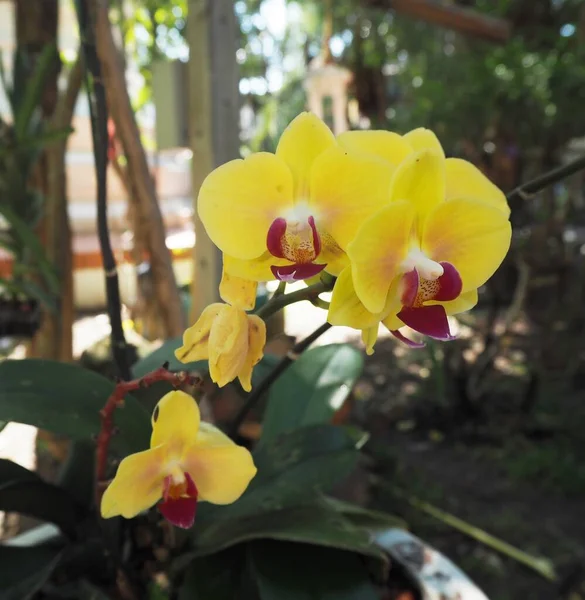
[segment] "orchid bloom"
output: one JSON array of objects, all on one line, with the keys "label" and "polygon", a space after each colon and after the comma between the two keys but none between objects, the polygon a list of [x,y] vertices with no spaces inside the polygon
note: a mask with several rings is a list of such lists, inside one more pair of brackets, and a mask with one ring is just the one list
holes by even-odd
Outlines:
[{"label": "orchid bloom", "polygon": [[361,223],[385,204],[391,173],[387,163],[379,157],[351,151],[341,146],[326,125],[312,113],[303,113],[293,120],[282,135],[275,153],[260,152],[222,165],[209,174],[201,186],[198,199],[198,213],[210,238],[224,252],[224,269],[231,275],[250,280],[267,281],[274,279],[292,281],[310,278],[324,269],[336,276],[348,262],[345,251]]},{"label": "orchid bloom", "polygon": [[251,391],[251,379],[254,366],[262,359],[264,346],[266,342],[266,323],[258,316],[246,314],[246,310],[253,309],[256,299],[257,282],[228,275],[224,269],[222,280],[220,286],[220,294],[223,300],[230,304],[214,303],[206,307],[195,324],[187,329],[183,335],[183,345],[175,351],[176,358],[184,363],[208,359],[210,378],[221,388],[237,377],[245,391]]},{"label": "orchid bloom", "polygon": [[237,445],[213,425],[200,422],[199,406],[192,397],[181,391],[172,391],[165,395],[153,410],[150,449],[128,456],[121,461],[115,477],[103,494],[101,505],[102,518],[118,516],[131,518],[158,503],[158,509],[167,520],[178,527],[189,528],[193,525],[198,500],[222,505],[233,503],[241,496],[256,473],[252,457],[248,450]]},{"label": "orchid bloom", "polygon": [[363,223],[347,250],[350,264],[341,274],[335,285],[329,315],[330,323],[348,325],[362,329],[367,348],[372,351],[380,321],[397,337],[412,346],[421,345],[407,339],[398,329],[405,325],[429,337],[441,340],[452,339],[447,316],[471,309],[477,303],[477,289],[491,277],[503,260],[509,248],[511,237],[508,206],[504,194],[471,164],[459,159],[446,159],[438,140],[430,131],[420,129],[401,137],[389,132],[352,132],[342,135],[342,143],[348,147],[370,152],[387,160],[389,164],[400,161],[393,175],[387,205]]}]

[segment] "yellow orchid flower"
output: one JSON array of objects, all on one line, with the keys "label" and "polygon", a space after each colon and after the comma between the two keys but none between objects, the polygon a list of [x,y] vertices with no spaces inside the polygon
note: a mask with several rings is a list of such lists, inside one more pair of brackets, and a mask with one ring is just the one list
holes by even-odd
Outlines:
[{"label": "yellow orchid flower", "polygon": [[199,406],[192,397],[181,391],[172,391],[165,395],[153,410],[150,449],[128,456],[121,461],[115,477],[104,493],[101,502],[101,513],[103,518],[121,516],[130,519],[158,503],[158,509],[167,520],[178,527],[189,528],[193,525],[198,501],[205,501],[220,505],[233,503],[241,496],[256,473],[252,457],[248,450],[239,446],[211,424],[200,422]]},{"label": "yellow orchid flower", "polygon": [[[335,286],[328,319],[332,324],[345,324],[362,329],[369,348],[373,348],[374,334],[372,330],[381,321],[400,339],[414,346],[420,345],[406,339],[398,330],[404,325],[433,338],[447,340],[452,338],[446,316],[469,310],[477,301],[477,290],[497,269],[509,249],[511,234],[509,211],[504,195],[473,166],[458,159],[446,159],[435,136],[426,130],[416,130],[403,138],[387,132],[356,132],[346,136],[343,143],[351,146],[357,141],[361,150],[366,152],[367,140],[371,152],[389,161],[392,156],[401,161],[392,178],[387,206],[366,221],[346,249],[352,267],[342,273]],[[411,149],[403,147],[406,141]]]},{"label": "yellow orchid flower", "polygon": [[279,280],[292,281],[310,278],[324,269],[336,276],[347,264],[346,249],[361,224],[386,203],[392,169],[378,157],[350,151],[342,147],[324,123],[313,114],[303,113],[292,121],[281,137],[275,154],[265,152],[255,153],[242,160],[234,160],[215,169],[203,182],[198,196],[198,213],[211,239],[224,252],[224,267],[227,273],[245,279],[258,281]]},{"label": "yellow orchid flower", "polygon": [[246,314],[244,309],[224,303],[214,303],[206,307],[195,324],[187,329],[183,335],[183,345],[175,351],[176,358],[184,363],[207,359],[211,378],[220,388],[238,377],[244,390],[250,391],[252,372],[255,365],[261,360],[266,339],[266,327],[264,321],[258,316]]}]

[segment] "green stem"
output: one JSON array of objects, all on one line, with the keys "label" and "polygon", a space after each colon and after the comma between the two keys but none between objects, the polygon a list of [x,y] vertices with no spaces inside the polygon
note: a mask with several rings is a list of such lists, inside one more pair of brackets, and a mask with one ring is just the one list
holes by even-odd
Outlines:
[{"label": "green stem", "polygon": [[332,290],[333,283],[320,282],[288,294],[276,295],[258,310],[255,314],[265,320],[272,315],[288,305],[305,300],[312,301],[317,298],[321,293]]},{"label": "green stem", "polygon": [[274,293],[272,297],[272,299],[274,299],[285,294],[287,282],[283,281],[280,281],[277,288]]},{"label": "green stem", "polygon": [[436,519],[510,558],[526,566],[539,574],[544,578],[552,582],[558,581],[554,566],[550,560],[546,558],[533,556],[510,544],[461,519],[407,493],[399,488],[375,476],[371,476],[372,483],[407,501],[412,506],[426,513]]}]

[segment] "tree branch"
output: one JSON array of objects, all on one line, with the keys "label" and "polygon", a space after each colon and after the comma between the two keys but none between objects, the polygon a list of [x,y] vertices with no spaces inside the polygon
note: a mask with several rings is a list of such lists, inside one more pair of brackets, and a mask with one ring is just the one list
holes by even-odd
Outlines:
[{"label": "tree branch", "polygon": [[519,186],[507,194],[506,199],[510,201],[518,199],[526,200],[538,192],[560,181],[581,170],[585,169],[585,155],[567,164],[552,170],[530,181]]},{"label": "tree branch", "polygon": [[245,403],[236,416],[228,432],[231,438],[235,438],[242,424],[249,413],[259,401],[262,396],[276,380],[311,344],[332,327],[330,323],[324,323],[312,333],[292,348],[287,354],[261,382],[247,398]]}]

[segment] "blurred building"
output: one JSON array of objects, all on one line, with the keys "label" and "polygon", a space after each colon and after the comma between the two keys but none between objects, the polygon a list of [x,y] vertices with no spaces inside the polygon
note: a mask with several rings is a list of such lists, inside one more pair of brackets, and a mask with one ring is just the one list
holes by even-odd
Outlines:
[{"label": "blurred building", "polygon": [[[68,181],[69,209],[73,232],[76,305],[81,308],[101,308],[105,302],[105,296],[100,252],[96,231],[96,184],[88,103],[86,95],[82,91],[77,102],[73,123],[74,132],[69,138],[66,165]],[[166,243],[173,251],[179,283],[185,283],[191,275],[189,263],[193,245],[190,152],[184,148],[168,149],[155,153],[154,111],[150,110],[139,116],[139,122],[157,190],[162,213],[169,236]],[[119,260],[123,298],[132,305],[135,297],[135,266],[129,261],[132,238],[126,218],[127,208],[126,190],[111,167],[108,173],[108,213],[113,245]],[[60,2],[59,49],[66,60],[73,60],[79,48],[78,27],[72,3]],[[5,71],[10,78],[15,45],[14,32],[14,3],[0,1],[0,48]],[[141,83],[140,75],[130,67],[126,76],[131,96],[139,90]],[[0,89],[0,116],[10,121],[10,111],[4,91]],[[9,256],[0,251],[0,271],[5,272],[9,267]],[[63,69],[60,85],[62,90],[66,84],[67,69]]]}]

